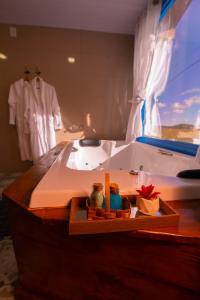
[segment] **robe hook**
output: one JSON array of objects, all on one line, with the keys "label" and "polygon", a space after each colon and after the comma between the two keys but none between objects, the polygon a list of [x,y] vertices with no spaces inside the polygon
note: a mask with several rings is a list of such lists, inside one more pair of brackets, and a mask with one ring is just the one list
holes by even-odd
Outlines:
[{"label": "robe hook", "polygon": [[31,72],[28,67],[28,66],[25,65],[24,72],[24,74],[29,75]]},{"label": "robe hook", "polygon": [[41,72],[38,67],[36,67],[35,72],[35,73],[38,77],[41,73]]}]

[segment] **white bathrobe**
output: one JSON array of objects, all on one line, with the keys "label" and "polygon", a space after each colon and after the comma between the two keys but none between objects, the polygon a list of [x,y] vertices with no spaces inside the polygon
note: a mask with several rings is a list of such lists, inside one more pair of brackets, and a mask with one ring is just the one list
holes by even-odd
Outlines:
[{"label": "white bathrobe", "polygon": [[62,128],[61,116],[55,89],[54,87],[47,83],[41,78],[37,77],[31,81],[31,88],[29,100],[25,109],[25,120],[29,125],[30,139],[33,161],[35,162],[43,155],[56,145],[56,138],[55,131]]},{"label": "white bathrobe", "polygon": [[16,124],[17,129],[18,133],[18,141],[21,159],[22,160],[32,160],[32,156],[30,146],[30,135],[26,132],[28,132],[28,124],[25,122],[24,115],[25,108],[27,104],[30,91],[30,84],[29,82],[24,80],[25,79],[20,79],[11,85],[9,93],[9,97],[8,99],[10,116],[9,119],[9,124],[14,125]]}]

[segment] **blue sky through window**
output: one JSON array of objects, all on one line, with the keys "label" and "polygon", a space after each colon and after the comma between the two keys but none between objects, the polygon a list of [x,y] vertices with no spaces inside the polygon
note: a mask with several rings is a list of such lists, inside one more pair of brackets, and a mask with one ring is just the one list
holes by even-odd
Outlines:
[{"label": "blue sky through window", "polygon": [[[199,34],[200,26],[200,0],[193,0],[177,25],[176,30],[176,37],[174,42],[172,58],[169,77],[165,91],[159,98],[160,102],[159,104],[160,108],[162,127],[170,127],[177,126],[181,124],[186,124],[184,131],[187,129],[191,131],[197,122],[198,114],[200,119],[200,32]],[[194,133],[188,132],[176,133],[173,138],[172,134],[169,137],[165,136],[165,133],[163,129],[163,138],[182,140],[190,142],[196,142],[195,138],[198,138],[199,132]]]}]

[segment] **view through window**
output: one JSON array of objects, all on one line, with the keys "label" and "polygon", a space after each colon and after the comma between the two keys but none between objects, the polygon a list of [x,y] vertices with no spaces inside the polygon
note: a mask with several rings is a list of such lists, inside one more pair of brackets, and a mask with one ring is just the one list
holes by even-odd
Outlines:
[{"label": "view through window", "polygon": [[200,144],[200,36],[199,32],[200,24],[200,0],[192,0],[191,3],[177,25],[176,30],[176,35],[173,47],[173,52],[168,80],[165,91],[159,98],[159,108],[162,126],[162,138],[166,139],[189,142],[189,143]]}]

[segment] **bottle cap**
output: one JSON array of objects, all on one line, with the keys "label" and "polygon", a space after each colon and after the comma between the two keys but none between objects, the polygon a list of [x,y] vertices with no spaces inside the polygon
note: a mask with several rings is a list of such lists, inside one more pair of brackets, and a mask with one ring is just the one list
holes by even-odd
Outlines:
[{"label": "bottle cap", "polygon": [[99,188],[103,188],[103,184],[101,183],[93,183],[93,187]]}]

